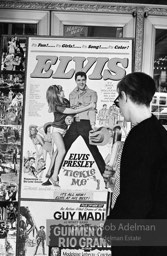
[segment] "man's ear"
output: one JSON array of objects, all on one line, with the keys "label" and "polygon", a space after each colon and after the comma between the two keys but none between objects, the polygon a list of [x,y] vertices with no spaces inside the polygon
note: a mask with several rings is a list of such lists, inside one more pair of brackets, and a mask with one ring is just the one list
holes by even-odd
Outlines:
[{"label": "man's ear", "polygon": [[127,101],[127,96],[125,92],[123,91],[121,91],[121,97],[126,103]]}]

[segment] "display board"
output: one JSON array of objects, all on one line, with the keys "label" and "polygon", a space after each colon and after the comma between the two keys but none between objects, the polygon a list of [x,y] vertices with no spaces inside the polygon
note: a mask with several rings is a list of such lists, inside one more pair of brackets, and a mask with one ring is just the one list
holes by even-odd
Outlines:
[{"label": "display board", "polygon": [[[40,37],[2,36],[0,91],[0,125],[1,153],[0,172],[1,200],[0,205],[2,238],[0,238],[0,247],[3,255],[23,255],[27,256],[38,255],[54,255],[54,249],[60,255],[86,255],[87,251],[92,250],[93,255],[111,255],[108,245],[101,239],[101,231],[97,231],[97,227],[102,227],[106,217],[107,199],[108,192],[99,163],[101,158],[106,165],[108,163],[113,143],[113,128],[117,125],[121,126],[122,134],[122,140],[124,140],[130,127],[125,121],[119,110],[113,102],[117,96],[117,84],[124,76],[132,71],[132,39],[95,39],[89,38],[85,39],[54,37]],[[82,133],[77,130],[73,130],[73,140],[68,148],[63,154],[61,163],[56,177],[55,170],[59,160],[59,155],[69,142],[72,137],[67,135],[73,125],[82,127]],[[94,237],[80,230],[79,235],[63,235],[64,230],[69,231],[74,226],[78,228],[78,225],[83,228],[93,229]],[[78,90],[80,81],[74,76],[81,71],[87,75],[84,90]],[[65,119],[66,126],[57,130],[57,117]],[[57,101],[52,95],[56,87],[60,96],[68,100]],[[92,105],[88,109],[76,114],[72,113],[87,105]],[[98,157],[94,155],[92,147],[98,149]],[[89,122],[90,132],[88,136],[85,132]],[[54,105],[54,110],[50,108],[49,101]],[[85,240],[80,238],[85,233]],[[72,110],[66,114],[67,108]]]}]

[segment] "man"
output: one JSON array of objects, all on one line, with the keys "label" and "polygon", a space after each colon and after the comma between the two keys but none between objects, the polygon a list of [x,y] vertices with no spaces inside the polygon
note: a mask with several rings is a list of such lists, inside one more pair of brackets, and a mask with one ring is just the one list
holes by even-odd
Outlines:
[{"label": "man", "polygon": [[37,253],[38,248],[40,244],[41,243],[42,243],[43,253],[44,256],[45,254],[45,244],[44,244],[46,239],[46,235],[44,229],[45,227],[44,226],[40,226],[40,230],[38,232],[36,237],[37,241],[36,249],[34,255],[38,254]]},{"label": "man", "polygon": [[13,168],[16,174],[17,174],[17,168],[16,170],[17,160],[17,152],[18,154],[17,149],[15,146],[13,149],[13,157],[12,161],[13,165],[14,168]]},{"label": "man", "polygon": [[[71,125],[67,131],[65,137],[64,135],[64,140],[65,146],[67,151],[75,140],[76,140],[79,135],[81,135],[88,147],[94,158],[101,173],[103,173],[105,168],[105,164],[103,159],[98,149],[95,145],[90,145],[89,142],[89,131],[94,129],[95,128],[96,116],[96,111],[95,109],[91,110],[80,113],[76,115],[74,121]],[[82,106],[86,106],[92,102],[97,103],[97,93],[94,91],[88,88],[87,84],[86,86],[87,77],[85,72],[80,71],[75,74],[75,79],[77,86],[69,95],[70,105],[73,108],[77,108]]]},{"label": "man", "polygon": [[103,104],[102,109],[100,109],[98,114],[97,118],[99,121],[99,125],[104,126],[105,126],[108,124],[107,120],[108,122],[108,113],[107,104]]},{"label": "man", "polygon": [[7,223],[8,221],[11,225],[11,229],[15,229],[15,227],[13,226],[16,221],[17,217],[17,213],[16,206],[15,208],[13,203],[9,203],[11,204],[6,208],[7,216]]},{"label": "man", "polygon": [[17,186],[15,184],[11,184],[8,190],[8,194],[7,192],[8,196],[8,199],[5,201],[16,201],[17,191]]},{"label": "man", "polygon": [[[154,81],[150,76],[141,72],[134,72],[126,76],[119,82],[117,87],[118,91],[118,96],[115,103],[120,109],[126,121],[131,122],[133,126],[125,141],[122,153],[120,165],[120,193],[115,204],[108,217],[104,226],[104,235],[108,236],[111,231],[107,232],[107,226],[110,225],[113,219],[141,219],[146,221],[146,225],[149,219],[167,219],[167,132],[157,119],[157,118],[150,113],[150,103],[154,94],[156,89]],[[163,256],[167,255],[167,247],[145,246],[141,242],[140,246],[112,246],[112,256],[121,256],[125,255],[132,256]],[[153,240],[151,245],[154,245]]]},{"label": "man", "polygon": [[32,175],[36,177],[37,178],[36,174],[36,170],[34,166],[35,162],[35,158],[34,157],[30,157],[25,161],[24,166],[24,173],[27,173],[28,175]]}]

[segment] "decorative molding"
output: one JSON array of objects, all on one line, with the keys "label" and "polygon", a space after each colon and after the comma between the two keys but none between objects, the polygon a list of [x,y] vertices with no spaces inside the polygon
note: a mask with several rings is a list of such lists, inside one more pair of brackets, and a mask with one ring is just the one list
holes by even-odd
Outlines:
[{"label": "decorative molding", "polygon": [[47,0],[41,1],[28,1],[30,0],[24,1],[11,0],[9,1],[0,1],[0,9],[13,10],[27,10],[27,11],[31,10],[61,12],[67,12],[90,13],[94,13],[99,14],[97,13],[118,14],[132,14],[136,20],[135,43],[135,50],[134,54],[135,60],[134,71],[142,71],[142,59],[143,53],[144,31],[144,24],[146,18],[147,20],[149,16],[162,16],[167,17],[167,6],[161,7],[142,6],[126,5],[125,4],[121,5],[116,3],[98,3],[78,2],[80,1],[75,2],[59,1],[45,1]]},{"label": "decorative molding", "polygon": [[166,9],[164,5],[164,8],[153,8],[145,7],[145,12],[147,12],[147,15],[155,15],[158,16],[156,15],[161,16],[167,16],[167,7]]},{"label": "decorative molding", "polygon": [[144,8],[137,8],[136,26],[136,30],[135,43],[135,66],[134,71],[136,71],[140,72],[142,69],[142,61],[143,51],[143,47],[144,33],[143,35],[144,27],[144,15],[145,11]]},{"label": "decorative molding", "polygon": [[22,9],[31,10],[29,9],[38,10],[43,10],[64,11],[91,12],[96,12],[115,13],[133,13],[136,9],[136,7],[128,6],[113,5],[106,3],[100,4],[102,3],[95,3],[97,4],[91,3],[77,3],[57,2],[57,3],[46,1],[48,2],[23,2],[19,1],[15,2],[11,1],[0,1],[0,7],[1,9],[5,8],[10,9]]}]

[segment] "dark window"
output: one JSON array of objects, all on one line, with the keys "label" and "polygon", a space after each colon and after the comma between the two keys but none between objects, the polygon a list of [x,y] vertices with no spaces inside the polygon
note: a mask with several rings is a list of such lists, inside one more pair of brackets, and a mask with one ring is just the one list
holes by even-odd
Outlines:
[{"label": "dark window", "polygon": [[37,24],[15,23],[0,23],[0,32],[1,36],[2,34],[15,35],[13,34],[22,35],[37,35]]},{"label": "dark window", "polygon": [[157,97],[153,97],[152,104],[156,104],[157,100]]},{"label": "dark window", "polygon": [[81,37],[100,37],[117,38],[122,38],[123,36],[123,28],[121,27],[111,27],[93,26],[84,26],[68,25],[64,25],[64,36]]},{"label": "dark window", "polygon": [[162,105],[166,105],[166,97],[160,97],[159,104]]}]

